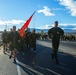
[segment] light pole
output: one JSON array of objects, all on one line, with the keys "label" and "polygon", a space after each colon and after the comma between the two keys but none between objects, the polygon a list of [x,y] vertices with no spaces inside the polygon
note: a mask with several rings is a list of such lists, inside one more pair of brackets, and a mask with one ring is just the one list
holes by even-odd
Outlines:
[{"label": "light pole", "polygon": [[5,28],[7,31],[7,24],[6,22]]}]

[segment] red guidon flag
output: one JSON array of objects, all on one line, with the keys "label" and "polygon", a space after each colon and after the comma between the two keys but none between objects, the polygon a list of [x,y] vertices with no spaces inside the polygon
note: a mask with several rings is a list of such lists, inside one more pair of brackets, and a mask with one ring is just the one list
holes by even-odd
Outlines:
[{"label": "red guidon flag", "polygon": [[24,37],[25,32],[24,31],[28,26],[35,12],[30,16],[30,17],[24,24],[20,30],[20,33],[21,37]]}]

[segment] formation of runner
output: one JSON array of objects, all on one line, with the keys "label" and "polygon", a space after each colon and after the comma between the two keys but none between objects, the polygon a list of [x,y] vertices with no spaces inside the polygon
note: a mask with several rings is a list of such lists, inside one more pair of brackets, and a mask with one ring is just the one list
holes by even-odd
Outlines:
[{"label": "formation of runner", "polygon": [[12,26],[14,27],[9,31],[11,32],[7,32],[5,29],[4,32],[2,34],[3,48],[3,52],[5,55],[8,50],[9,47],[10,53],[10,57],[9,58],[11,59],[13,54],[14,58],[14,62],[16,62],[15,58],[16,60],[16,54],[17,50],[22,50],[20,51],[24,50],[24,48],[27,50],[31,50],[29,49],[33,48],[33,51],[36,52],[36,42],[37,36],[35,32],[35,30],[31,30],[33,31],[31,33],[29,28],[26,29],[25,33],[25,37],[24,38],[20,36],[20,32],[18,31],[16,31],[16,26]]},{"label": "formation of runner", "polygon": [[[31,32],[30,29],[31,28],[27,28],[25,31],[25,36],[23,37],[21,37],[19,28],[18,30],[16,30],[16,26],[13,26],[10,30],[9,32],[5,30],[4,31],[2,34],[3,49],[3,53],[6,54],[6,51],[7,53],[9,48],[10,56],[9,57],[11,60],[12,56],[14,56],[14,62],[16,62],[16,52],[18,51],[29,50],[33,49],[34,52],[36,52],[36,40],[39,39],[37,40],[41,39],[45,39],[43,38],[48,39],[50,39],[48,38],[52,39],[52,50],[53,48],[52,59],[54,59],[55,57],[57,65],[59,63],[57,54],[60,40],[70,40],[71,41],[76,39],[76,37],[71,35],[69,36],[71,37],[66,38],[68,37],[64,35],[64,31],[60,28],[58,26],[58,21],[55,21],[54,25],[56,26],[48,30],[48,35],[45,35],[45,36],[38,33],[37,34],[34,28]],[[56,52],[55,50],[56,48]]]}]

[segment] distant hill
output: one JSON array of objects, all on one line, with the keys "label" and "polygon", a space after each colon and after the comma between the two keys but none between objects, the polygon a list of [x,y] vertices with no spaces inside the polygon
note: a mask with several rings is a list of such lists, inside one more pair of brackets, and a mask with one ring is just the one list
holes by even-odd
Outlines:
[{"label": "distant hill", "polygon": [[[43,32],[48,32],[49,29],[38,29],[34,28],[30,28],[31,31],[34,29],[37,31],[35,32],[41,32],[41,30],[45,31]],[[64,29],[64,32],[71,32],[72,34],[72,32],[76,33],[76,30],[68,29]]]},{"label": "distant hill", "polygon": [[[39,29],[35,28],[30,28],[30,32],[31,31],[34,29],[37,30],[35,31],[39,33],[43,30],[43,32],[47,33],[49,29]],[[76,34],[76,30],[68,29],[64,29],[64,32],[67,33],[72,33]],[[3,31],[0,31],[1,34]]]},{"label": "distant hill", "polygon": [[43,30],[44,32],[48,32],[48,29],[39,29],[35,28],[30,28],[30,32],[31,31],[34,29],[37,31],[35,32],[41,32]]}]

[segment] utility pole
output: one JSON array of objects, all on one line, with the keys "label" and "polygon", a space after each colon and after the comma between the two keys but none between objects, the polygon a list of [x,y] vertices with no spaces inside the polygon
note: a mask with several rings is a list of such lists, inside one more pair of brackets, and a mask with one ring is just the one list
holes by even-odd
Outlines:
[{"label": "utility pole", "polygon": [[5,28],[7,31],[7,24],[6,22]]}]

